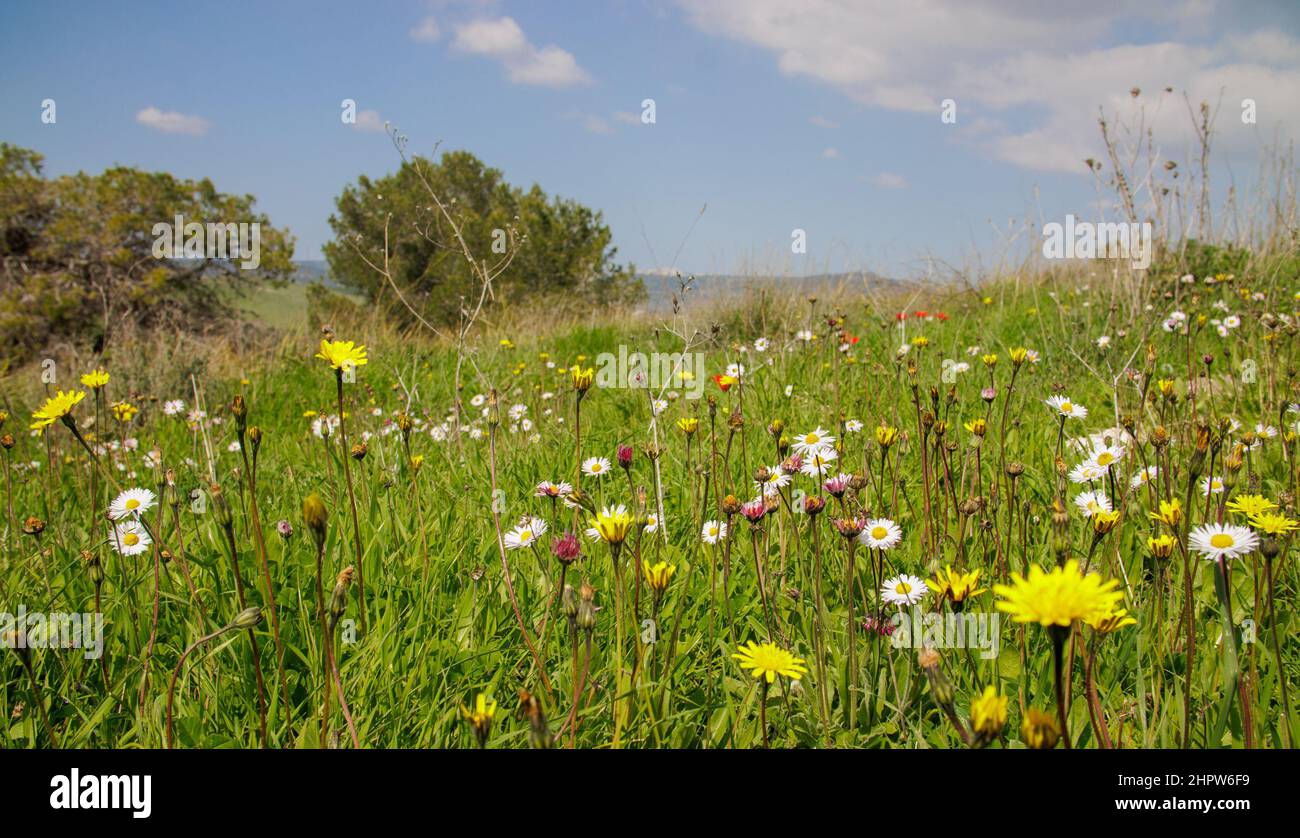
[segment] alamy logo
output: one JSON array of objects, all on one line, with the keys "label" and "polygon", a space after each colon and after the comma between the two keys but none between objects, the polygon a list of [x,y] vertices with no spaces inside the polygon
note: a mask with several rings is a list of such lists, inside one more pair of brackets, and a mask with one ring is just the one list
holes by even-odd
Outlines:
[{"label": "alamy logo", "polygon": [[618,355],[607,352],[599,353],[595,360],[597,369],[595,379],[596,386],[602,388],[650,389],[657,394],[662,390],[679,387],[685,390],[686,399],[698,399],[703,395],[705,363],[703,353],[628,352],[626,345],[620,345]]},{"label": "alamy logo", "polygon": [[55,775],[51,780],[50,806],[54,809],[125,809],[131,811],[133,818],[141,819],[151,817],[151,775],[81,775],[78,769],[72,768],[68,775]]},{"label": "alamy logo", "polygon": [[177,214],[173,223],[161,222],[154,224],[151,232],[155,237],[152,250],[153,256],[159,259],[238,259],[241,269],[253,270],[260,266],[260,223],[209,222],[205,224],[195,221],[185,222],[182,215]]},{"label": "alamy logo", "polygon": [[1151,265],[1153,232],[1152,223],[1097,223],[1077,221],[1074,215],[1068,214],[1064,225],[1054,221],[1043,226],[1042,255],[1048,259],[1129,259],[1134,268],[1145,269]]}]

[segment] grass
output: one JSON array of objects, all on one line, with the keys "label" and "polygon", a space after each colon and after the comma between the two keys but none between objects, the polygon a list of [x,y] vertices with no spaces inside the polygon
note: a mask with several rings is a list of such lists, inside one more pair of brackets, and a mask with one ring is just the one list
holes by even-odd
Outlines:
[{"label": "grass", "polygon": [[[1261,493],[1295,515],[1294,329],[1264,316],[1291,313],[1295,288],[1236,280],[1186,288],[1171,280],[1156,284],[1149,312],[1117,313],[1104,289],[1024,283],[951,299],[946,318],[897,318],[895,307],[849,296],[764,311],[762,334],[735,316],[718,334],[682,315],[667,330],[618,321],[556,334],[494,334],[477,344],[456,433],[453,350],[362,328],[338,337],[367,343],[370,360],[343,389],[349,443],[366,438],[365,456],[351,461],[364,572],[341,587],[337,625],[322,630],[313,529],[303,520],[303,499],[318,493],[326,509],[320,585],[327,612],[339,574],[357,559],[341,445],[313,434],[312,419],[338,412],[334,376],[305,338],[244,365],[243,377],[197,376],[188,388],[175,376],[119,375],[112,356],[98,422],[93,395],[75,408],[78,429],[103,451],[101,472],[62,423],[30,436],[26,419],[41,394],[8,387],[7,518],[0,592],[6,611],[103,611],[104,658],[87,661],[78,650],[37,649],[0,656],[0,698],[6,747],[164,747],[170,681],[187,647],[232,625],[245,604],[263,609],[254,629],[241,624],[193,648],[176,678],[173,714],[176,747],[354,747],[334,690],[324,725],[328,639],[361,747],[472,747],[479,739],[461,711],[488,695],[478,726],[487,747],[1021,747],[1060,735],[1053,632],[1012,623],[989,589],[966,600],[964,614],[999,615],[997,655],[934,643],[937,657],[882,635],[877,590],[901,572],[929,580],[944,566],[979,572],[981,589],[1073,557],[1115,585],[1137,623],[1104,635],[1077,621],[1062,650],[1065,744],[1077,747],[1282,747],[1290,744],[1282,687],[1297,676],[1292,630],[1297,578],[1288,536],[1271,562],[1258,551],[1230,563],[1227,580],[1197,555],[1182,561],[1188,529],[1215,519],[1246,523],[1223,505],[1231,497]],[[671,399],[653,429],[646,391],[594,386],[581,401],[581,460],[633,446],[631,470],[578,481],[572,366],[593,367],[601,351],[680,352],[689,333],[710,377],[736,362],[747,367],[740,384],[723,393],[710,379],[706,399]],[[836,469],[860,476],[841,501],[797,474],[758,528],[722,510],[723,497],[754,498],[754,471],[780,463],[774,419],[791,439],[820,426],[837,439]],[[1135,434],[1109,479],[1094,483],[1122,514],[1111,532],[1098,537],[1072,501],[1086,487],[1057,476],[1086,457],[1071,442],[1120,427]],[[626,504],[635,517],[664,511],[656,532],[634,531],[618,553],[582,534],[593,514],[533,496],[542,480],[577,482],[596,507]],[[103,512],[119,487],[149,487],[164,500],[143,518],[167,552],[118,556]],[[770,641],[803,660],[807,675],[756,681],[732,659],[741,643]],[[1211,499],[1192,492],[1187,527],[1169,529],[1148,517],[1162,498],[1184,498],[1192,474],[1227,476],[1233,488]],[[884,554],[850,546],[833,525],[861,515],[897,521],[903,539]],[[260,433],[254,503],[230,405],[239,395]],[[1006,725],[976,737],[970,703],[988,687],[1008,699]],[[502,552],[500,539],[526,514],[550,525],[536,546]],[[576,528],[583,557],[562,572],[551,539]],[[1064,393],[1090,413],[1061,427],[1043,400]],[[663,562],[676,567],[658,603],[638,565]],[[198,398],[206,420],[164,415],[165,400]],[[1196,317],[1223,318],[1217,300],[1242,320],[1225,338]],[[580,601],[583,581],[595,588],[589,658]],[[729,520],[730,543],[701,543],[706,519]],[[1171,531],[1181,546],[1168,558],[1153,557],[1147,539]],[[1164,332],[1159,323],[1176,307],[1190,315],[1189,334]],[[229,502],[237,578],[212,483]],[[1128,479],[1147,463],[1159,463],[1161,477],[1130,491]],[[916,613],[952,614],[955,605],[930,593]],[[140,408],[126,425],[104,415],[120,399]],[[470,400],[495,390],[496,428]],[[1223,468],[1239,443],[1254,443],[1235,472]],[[1014,373],[1010,351],[1020,346],[1038,352]],[[560,575],[572,588],[573,628],[561,601]],[[795,510],[819,496],[827,508],[814,518]],[[888,448],[877,443],[877,426],[898,429]],[[39,536],[22,532],[29,515],[45,522]],[[690,444],[676,420],[700,420]],[[1031,708],[1047,714],[1035,729],[1022,725]],[[1280,429],[1278,438],[1255,437],[1257,422]],[[1173,397],[1160,395],[1156,379],[1173,379]],[[533,430],[508,413],[522,403]],[[964,424],[985,419],[982,439]],[[1196,643],[1189,656],[1186,614]]]}]

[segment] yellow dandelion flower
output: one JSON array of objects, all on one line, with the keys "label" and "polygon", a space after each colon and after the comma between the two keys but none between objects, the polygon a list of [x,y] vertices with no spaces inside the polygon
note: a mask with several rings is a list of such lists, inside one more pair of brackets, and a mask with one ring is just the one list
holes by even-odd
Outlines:
[{"label": "yellow dandelion flower", "polygon": [[1165,534],[1158,537],[1149,537],[1147,541],[1148,548],[1154,557],[1162,559],[1169,558],[1178,542],[1172,535]]},{"label": "yellow dandelion flower", "polygon": [[983,437],[987,431],[987,424],[985,419],[981,418],[977,418],[963,424],[966,430],[978,437]]},{"label": "yellow dandelion flower", "polygon": [[1008,700],[1006,696],[998,694],[994,685],[988,685],[980,696],[972,700],[970,708],[970,717],[972,728],[981,739],[990,740],[1000,735],[1006,723]]},{"label": "yellow dandelion flower", "polygon": [[926,582],[933,592],[941,598],[946,596],[955,604],[962,603],[968,598],[984,592],[986,588],[976,588],[981,571],[977,568],[973,571],[966,573],[954,571],[950,565],[943,570],[936,573],[934,579]]},{"label": "yellow dandelion flower", "polygon": [[1129,614],[1126,609],[1120,608],[1109,613],[1096,615],[1086,621],[1089,626],[1099,633],[1108,634],[1121,628],[1138,623],[1136,619]]},{"label": "yellow dandelion flower", "polygon": [[584,393],[589,390],[594,381],[595,373],[594,368],[588,368],[584,369],[579,365],[574,365],[571,370],[572,380],[574,389],[580,393]]},{"label": "yellow dandelion flower", "polygon": [[1226,509],[1240,514],[1247,518],[1255,517],[1272,511],[1278,508],[1277,504],[1260,495],[1239,495],[1226,504]]},{"label": "yellow dandelion flower", "polygon": [[1022,721],[1021,733],[1023,742],[1031,749],[1052,749],[1060,739],[1060,730],[1056,715],[1030,707]]},{"label": "yellow dandelion flower", "polygon": [[898,428],[891,426],[880,425],[875,429],[875,437],[878,444],[883,448],[887,448],[895,442],[898,436]]},{"label": "yellow dandelion flower", "polygon": [[666,589],[676,569],[674,565],[663,562],[653,565],[648,562],[643,565],[645,578],[652,591],[657,594],[662,594]]},{"label": "yellow dandelion flower", "polygon": [[1154,520],[1159,521],[1170,527],[1176,527],[1181,520],[1182,516],[1181,502],[1177,499],[1169,501],[1160,501],[1158,512],[1149,513],[1149,517]]},{"label": "yellow dandelion flower", "polygon": [[689,436],[693,434],[698,430],[699,420],[695,417],[684,417],[678,419],[676,423],[678,428],[685,434]]},{"label": "yellow dandelion flower", "polygon": [[798,681],[802,675],[807,674],[807,669],[803,666],[804,660],[770,642],[758,644],[751,641],[740,647],[738,652],[732,655],[744,669],[749,671],[753,677],[766,680],[769,684],[775,681],[777,676],[783,676]]},{"label": "yellow dandelion flower", "polygon": [[611,545],[621,545],[630,533],[635,522],[635,518],[623,504],[612,509],[608,507],[602,508],[590,522],[590,526],[587,531],[589,537],[603,541]]},{"label": "yellow dandelion flower", "polygon": [[104,387],[110,380],[110,375],[105,371],[101,369],[97,369],[88,373],[81,375],[80,380],[82,385],[94,390]]},{"label": "yellow dandelion flower", "polygon": [[72,410],[87,394],[83,391],[72,391],[66,392],[59,390],[54,397],[47,398],[41,407],[31,415],[35,421],[30,425],[31,430],[42,429],[51,425],[56,421],[69,416]]},{"label": "yellow dandelion flower", "polygon": [[340,371],[348,367],[359,367],[368,363],[365,345],[358,346],[351,341],[330,341],[322,339],[319,352],[314,357],[324,360],[330,364],[331,368]]},{"label": "yellow dandelion flower", "polygon": [[1068,627],[1078,620],[1086,621],[1111,612],[1123,598],[1122,592],[1115,590],[1118,584],[1117,580],[1104,581],[1096,572],[1083,576],[1076,560],[1071,560],[1063,567],[1058,567],[1049,572],[1036,565],[1030,567],[1028,578],[1013,571],[1011,585],[996,585],[993,590],[1001,599],[996,604],[998,610],[1010,614],[1015,622]]},{"label": "yellow dandelion flower", "polygon": [[112,411],[115,418],[120,422],[125,424],[130,422],[138,412],[138,408],[125,401],[112,404]]},{"label": "yellow dandelion flower", "polygon": [[1300,522],[1283,515],[1270,512],[1263,512],[1253,516],[1248,520],[1251,526],[1271,536],[1287,535],[1300,527]]}]

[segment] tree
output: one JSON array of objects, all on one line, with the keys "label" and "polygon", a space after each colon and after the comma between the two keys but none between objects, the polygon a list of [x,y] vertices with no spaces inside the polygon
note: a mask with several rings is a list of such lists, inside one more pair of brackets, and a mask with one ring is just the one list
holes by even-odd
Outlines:
[{"label": "tree", "polygon": [[[254,197],[220,194],[209,179],[194,181],[118,166],[97,175],[80,173],[51,180],[43,177],[41,154],[0,142],[0,347],[11,360],[24,360],[50,342],[61,339],[100,343],[122,325],[208,331],[234,315],[222,296],[221,287],[245,288],[253,279],[283,279],[292,274],[293,238],[253,211]],[[252,253],[236,254],[229,243],[238,237],[242,223],[245,245],[257,244],[257,267],[250,269]],[[176,245],[175,250],[158,247],[162,238]],[[183,229],[172,232],[178,215]]]},{"label": "tree", "polygon": [[[632,267],[616,265],[612,235],[601,214],[571,200],[548,196],[537,184],[525,191],[507,184],[499,170],[487,167],[468,151],[445,152],[437,163],[418,155],[404,162],[397,172],[376,180],[362,176],[336,199],[336,213],[329,219],[336,238],[324,247],[332,275],[377,303],[393,296],[387,278],[374,267],[383,265],[385,240],[388,248],[388,272],[409,304],[431,323],[452,324],[459,318],[464,302],[477,297],[480,285],[464,254],[466,248],[478,259],[495,263],[512,254],[507,267],[492,281],[495,301],[517,301],[555,293],[588,301],[593,304],[630,302],[643,298],[644,290]],[[420,173],[449,209],[465,241],[465,249],[455,240],[451,227],[433,205]],[[392,312],[410,316],[401,306],[391,305]]]}]

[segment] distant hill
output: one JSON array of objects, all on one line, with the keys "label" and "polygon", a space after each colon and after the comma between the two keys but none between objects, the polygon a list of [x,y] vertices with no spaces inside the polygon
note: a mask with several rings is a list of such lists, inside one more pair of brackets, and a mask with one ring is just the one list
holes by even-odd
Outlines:
[{"label": "distant hill", "polygon": [[334,280],[330,273],[328,263],[324,260],[295,260],[296,271],[292,278],[293,281],[306,284],[317,282],[322,282],[325,286],[334,290],[345,290],[343,286]]},{"label": "distant hill", "polygon": [[[696,275],[691,284],[690,300],[699,301],[718,301],[754,292],[759,289],[782,294],[788,293],[801,296],[828,292],[838,289],[857,289],[870,288],[891,289],[908,287],[914,284],[911,280],[901,280],[884,277],[870,272],[853,272],[802,276],[738,275]],[[672,296],[678,292],[681,281],[676,275],[651,274],[641,276],[647,292],[646,310],[655,312],[671,308]]]}]

